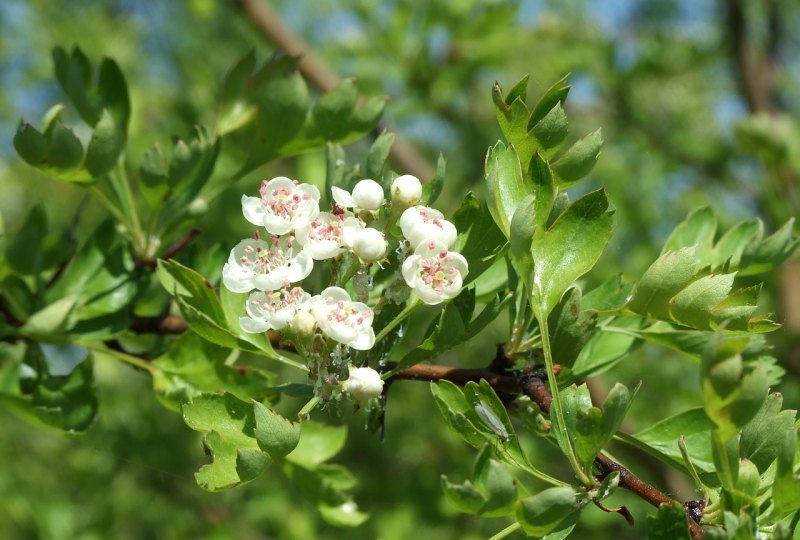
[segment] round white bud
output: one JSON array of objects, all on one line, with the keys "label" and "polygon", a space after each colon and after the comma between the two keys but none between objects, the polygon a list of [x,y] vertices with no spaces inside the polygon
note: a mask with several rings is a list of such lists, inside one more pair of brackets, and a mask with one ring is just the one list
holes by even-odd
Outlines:
[{"label": "round white bud", "polygon": [[391,188],[392,200],[404,206],[410,206],[416,204],[420,199],[422,195],[422,186],[420,180],[416,177],[408,174],[397,177],[393,182]]},{"label": "round white bud", "polygon": [[356,232],[351,246],[354,253],[364,262],[372,262],[381,259],[385,256],[387,248],[387,243],[382,233],[374,228],[365,228]]},{"label": "round white bud", "polygon": [[382,394],[384,383],[379,373],[374,369],[367,367],[355,368],[350,365],[349,372],[349,378],[341,384],[343,389],[351,395],[355,400],[362,401],[378,397]]},{"label": "round white bud", "polygon": [[292,330],[299,336],[310,336],[314,333],[316,325],[316,319],[309,311],[298,311],[292,319],[290,325]]},{"label": "round white bud", "polygon": [[354,187],[352,193],[352,199],[355,205],[360,208],[372,211],[379,209],[383,203],[384,199],[384,191],[380,184],[371,179],[365,179],[358,182]]}]

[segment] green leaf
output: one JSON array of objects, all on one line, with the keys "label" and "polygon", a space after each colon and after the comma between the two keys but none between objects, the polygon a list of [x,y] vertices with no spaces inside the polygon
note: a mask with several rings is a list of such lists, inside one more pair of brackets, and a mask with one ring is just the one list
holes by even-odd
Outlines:
[{"label": "green leaf", "polygon": [[603,143],[601,130],[599,129],[579,140],[568,149],[565,154],[551,165],[560,189],[564,189],[576,183],[590,172],[598,159]]},{"label": "green leaf", "polygon": [[98,406],[94,385],[93,358],[86,349],[72,345],[63,345],[33,344],[27,348],[24,364],[28,367],[29,377],[21,377],[20,386],[23,394],[31,397],[29,403],[37,417],[47,424],[69,432],[82,432],[88,429],[96,417]]},{"label": "green leaf", "polygon": [[670,313],[673,319],[689,327],[711,330],[715,329],[718,320],[712,316],[713,310],[726,299],[733,285],[735,274],[712,274],[698,279],[687,286],[670,300]]},{"label": "green leaf", "polygon": [[554,183],[553,173],[548,163],[539,153],[535,153],[531,159],[526,172],[525,181],[532,186],[535,199],[533,211],[529,217],[539,227],[545,226],[554,206],[556,194],[556,189]]},{"label": "green leaf", "polygon": [[415,349],[411,351],[399,362],[398,366],[409,366],[435,357],[472,337],[468,330],[469,325],[475,305],[475,288],[466,288],[452,301],[447,303],[437,319],[432,322],[426,331],[425,338]]},{"label": "green leaf", "polygon": [[77,304],[77,300],[71,296],[67,296],[56,301],[48,305],[31,315],[30,317],[20,329],[20,333],[31,338],[44,341],[50,341],[64,338],[60,336],[68,331],[72,325],[71,316]]},{"label": "green leaf", "polygon": [[711,452],[711,441],[710,434],[713,424],[701,407],[682,412],[658,422],[634,435],[633,438],[662,454],[678,462],[682,461],[682,456],[678,443],[679,437],[684,437],[686,448],[694,466],[705,472],[714,472],[714,467]]},{"label": "green leaf", "polygon": [[478,513],[486,517],[497,517],[512,514],[517,497],[517,488],[515,478],[501,462],[489,458],[489,452],[482,452],[477,460],[474,472],[474,480],[477,487],[485,496],[485,502]]},{"label": "green leaf", "polygon": [[532,128],[531,133],[539,142],[542,148],[550,151],[545,154],[549,158],[559,148],[567,135],[569,126],[566,114],[560,102],[559,102]]},{"label": "green leaf", "polygon": [[592,268],[602,252],[611,235],[612,213],[608,211],[608,203],[604,190],[600,190],[590,193],[577,200],[546,230],[542,227],[536,229],[532,245],[532,252],[534,263],[533,287],[531,304],[538,318],[546,317],[555,306],[566,289],[578,278]]},{"label": "green leaf", "polygon": [[224,136],[242,127],[252,121],[256,114],[256,107],[252,100],[250,95],[252,84],[250,77],[255,67],[255,52],[252,48],[247,54],[237,61],[224,78],[220,95],[220,104],[216,124],[216,131],[220,136]]},{"label": "green leaf", "polygon": [[441,475],[441,486],[446,498],[455,508],[461,512],[471,514],[480,514],[481,510],[487,502],[485,497],[469,480],[461,484],[454,484],[450,482],[445,475]]},{"label": "green leaf", "polygon": [[704,267],[710,264],[711,260],[705,258],[711,256],[713,243],[717,228],[717,221],[713,211],[710,207],[702,207],[691,212],[687,218],[675,228],[663,246],[661,253],[677,250],[681,248],[694,247],[698,258],[697,267]]},{"label": "green leaf", "polygon": [[703,357],[702,370],[702,381],[705,411],[716,425],[721,440],[725,441],[734,436],[759,410],[767,395],[768,383],[766,371],[762,366],[757,365],[751,370],[746,371],[742,360],[741,351],[747,342],[743,340],[738,342],[733,341],[723,342],[716,340],[711,343]]},{"label": "green leaf", "polygon": [[[624,333],[607,331],[601,325],[598,332],[594,333],[585,345],[581,348],[572,368],[573,375],[580,377],[585,377],[599,374],[610,369],[641,344],[635,335]],[[634,317],[619,317],[610,319],[607,323],[609,327],[637,330],[642,324],[642,320]]]},{"label": "green leaf", "polygon": [[778,450],[776,474],[772,489],[773,510],[772,515],[773,519],[780,519],[800,509],[800,477],[796,472],[796,465],[798,438],[797,429],[792,429],[783,433],[782,442]]},{"label": "green leaf", "polygon": [[172,260],[159,260],[157,274],[162,285],[175,299],[184,317],[191,328],[205,339],[223,347],[238,348],[273,358],[278,358],[265,336],[255,335],[245,335],[241,329],[236,314],[244,314],[244,296],[240,295],[223,293],[224,307],[214,290],[213,286],[198,273]]},{"label": "green leaf", "polygon": [[159,369],[153,373],[153,384],[155,392],[164,405],[179,412],[180,405],[203,393],[228,392],[243,401],[255,400],[262,401],[271,395],[271,378],[263,372],[252,368],[226,364],[231,353],[230,349],[218,346],[202,338],[193,332],[186,332],[174,341],[165,353],[151,363]]},{"label": "green leaf", "polygon": [[125,147],[126,139],[124,126],[119,126],[107,110],[103,110],[87,147],[84,166],[88,172],[93,178],[97,178],[105,174],[115,166]]},{"label": "green leaf", "polygon": [[459,232],[453,251],[461,253],[469,263],[469,272],[464,283],[464,287],[468,285],[490,268],[501,254],[506,244],[506,239],[487,211],[470,191],[453,217],[454,224]]},{"label": "green leaf", "polygon": [[60,118],[55,118],[43,135],[28,123],[21,122],[14,137],[14,146],[20,157],[30,165],[48,174],[67,182],[85,183],[94,180],[86,172],[80,169],[84,156],[84,151],[82,143],[72,131],[61,124]]},{"label": "green leaf", "polygon": [[635,312],[663,319],[669,319],[669,301],[679,292],[691,282],[694,277],[696,268],[696,250],[691,246],[662,254],[646,271],[637,284],[632,298],[628,303],[628,308]]},{"label": "green leaf", "polygon": [[520,160],[514,146],[506,146],[502,143],[498,142],[487,154],[485,165],[485,177],[489,192],[487,203],[490,212],[496,223],[505,236],[509,239],[510,233],[510,224],[515,211],[526,197],[533,193],[532,186],[524,182]]},{"label": "green leaf", "polygon": [[739,275],[744,276],[754,275],[770,271],[789,258],[797,249],[800,244],[800,238],[793,238],[794,218],[791,218],[777,231],[761,242],[749,244],[742,256]]},{"label": "green leaf", "polygon": [[427,206],[432,206],[438,198],[441,193],[444,183],[446,168],[446,161],[443,155],[440,153],[437,160],[436,171],[434,176],[430,181],[423,184],[422,193],[422,200]]},{"label": "green leaf", "polygon": [[473,408],[464,395],[460,388],[445,379],[438,382],[431,382],[431,390],[438,408],[451,430],[475,448],[482,447],[486,439],[467,416],[479,422]]},{"label": "green leaf", "polygon": [[510,260],[519,277],[530,291],[532,285],[534,263],[531,253],[531,246],[536,226],[534,219],[534,214],[536,210],[536,194],[531,194],[521,201],[514,213],[510,224],[509,249]]},{"label": "green leaf", "polygon": [[265,451],[273,458],[286,456],[296,448],[300,438],[300,424],[292,422],[276,413],[258,401],[253,401],[255,420],[254,434],[260,448]]},{"label": "green leaf", "polygon": [[388,168],[387,162],[395,136],[393,133],[384,130],[375,140],[370,147],[365,159],[364,168],[364,172],[365,178],[373,179],[380,184]]},{"label": "green leaf", "polygon": [[675,500],[671,505],[665,504],[660,505],[655,516],[647,515],[647,536],[649,540],[686,540],[691,538],[688,525],[687,515],[680,503]]},{"label": "green leaf", "polygon": [[566,85],[568,76],[565,76],[550,87],[540,99],[534,107],[531,113],[528,128],[532,128],[549,114],[553,108],[564,103],[571,87]]},{"label": "green leaf", "polygon": [[344,447],[347,436],[347,426],[332,426],[310,421],[306,421],[301,424],[300,439],[295,449],[286,456],[287,460],[301,466],[311,469],[333,457]]},{"label": "green leaf", "polygon": [[593,311],[581,311],[581,290],[577,287],[572,287],[562,296],[561,300],[548,317],[548,326],[550,330],[550,340],[553,357],[558,359],[559,364],[563,367],[572,368],[582,349],[593,335],[597,319],[597,313]]},{"label": "green leaf", "polygon": [[9,265],[14,272],[24,275],[36,275],[44,269],[44,261],[42,255],[45,240],[48,230],[48,222],[46,213],[40,204],[32,207],[21,227],[10,237],[6,247],[5,257]]},{"label": "green leaf", "polygon": [[206,433],[203,439],[204,446],[212,458],[212,463],[204,465],[195,475],[198,485],[208,491],[219,491],[230,488],[254,479],[264,471],[271,461],[269,454],[261,450],[254,435],[254,431],[256,423],[252,405],[237,398],[231,394],[205,394],[196,397],[182,406],[183,418],[187,425],[194,430]]},{"label": "green leaf", "polygon": [[525,533],[530,536],[541,537],[555,530],[561,522],[565,520],[569,515],[578,511],[580,507],[574,489],[566,486],[548,488],[532,496],[521,499],[517,505],[516,518]]},{"label": "green leaf", "polygon": [[[585,384],[578,387],[574,385],[564,389],[561,394],[565,422],[571,435],[574,439],[574,450],[585,470],[590,471],[593,460],[617,431],[629,408],[631,399],[630,393],[625,386],[617,383],[610,392],[607,398],[602,411],[592,404],[588,389]],[[565,448],[564,442],[556,435],[558,442]]]},{"label": "green leaf", "polygon": [[751,242],[756,241],[763,235],[763,224],[758,218],[740,222],[726,232],[717,242],[713,248],[710,257],[712,272],[718,269],[731,270],[740,268],[741,259],[745,250]]},{"label": "green leaf", "polygon": [[777,457],[784,443],[784,435],[794,429],[796,413],[794,410],[781,410],[783,399],[782,395],[778,393],[772,393],[767,397],[758,413],[742,428],[740,439],[740,455],[754,463],[760,472],[764,473],[769,466]]}]

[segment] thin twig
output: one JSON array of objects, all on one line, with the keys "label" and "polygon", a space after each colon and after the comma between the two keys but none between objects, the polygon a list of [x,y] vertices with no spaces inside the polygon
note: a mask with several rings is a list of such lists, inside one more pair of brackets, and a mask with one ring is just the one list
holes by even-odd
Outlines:
[{"label": "thin twig", "polygon": [[[287,55],[299,57],[298,69],[305,79],[323,92],[327,92],[335,88],[341,82],[341,78],[324,64],[304,40],[284,25],[278,15],[263,2],[252,0],[235,0],[242,12],[261,33],[280,50]],[[395,139],[390,149],[390,156],[404,172],[417,176],[423,182],[431,180],[435,173],[434,169],[415,147],[404,138],[395,133]],[[379,125],[374,131],[376,136],[388,128],[384,125]]]}]

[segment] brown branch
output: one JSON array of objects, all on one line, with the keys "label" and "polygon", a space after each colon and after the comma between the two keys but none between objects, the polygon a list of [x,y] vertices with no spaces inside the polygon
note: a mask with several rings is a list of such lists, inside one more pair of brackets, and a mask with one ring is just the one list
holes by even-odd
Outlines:
[{"label": "brown branch", "polygon": [[[545,384],[546,376],[542,371],[524,371],[516,375],[510,374],[500,374],[488,369],[463,369],[424,364],[418,364],[394,374],[389,380],[411,380],[434,381],[445,379],[460,385],[470,381],[487,380],[495,390],[506,393],[523,393],[532,399],[544,413],[549,413],[553,398]],[[625,467],[600,453],[596,458],[594,464],[600,472],[600,479],[615,471],[620,473],[619,485],[657,508],[662,504],[673,504],[674,499],[641,479]],[[694,519],[687,506],[683,505],[687,512],[687,522],[693,539],[701,539],[704,535],[704,530]]]},{"label": "brown branch", "polygon": [[[243,13],[260,33],[285,54],[299,57],[298,69],[305,79],[323,92],[327,92],[335,88],[341,82],[341,78],[324,64],[303,39],[285,26],[278,15],[263,2],[256,0],[235,0]],[[396,134],[394,142],[390,149],[390,156],[404,171],[416,176],[425,182],[433,178],[435,173],[434,169],[415,147],[404,138]],[[377,135],[388,128],[380,124],[373,132]]]},{"label": "brown branch", "polygon": [[778,29],[778,21],[775,13],[771,13],[769,22],[771,34],[768,45],[768,51],[760,50],[753,45],[749,34],[742,0],[728,0],[727,24],[729,37],[740,89],[750,111],[754,112],[767,112],[772,113],[778,111],[778,98],[776,88],[776,63],[774,55],[777,49]]}]

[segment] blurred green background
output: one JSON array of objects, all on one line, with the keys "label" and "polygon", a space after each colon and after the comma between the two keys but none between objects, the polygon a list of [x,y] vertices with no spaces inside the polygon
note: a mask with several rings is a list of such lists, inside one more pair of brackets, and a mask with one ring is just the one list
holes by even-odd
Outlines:
[{"label": "blurred green background", "polygon": [[[496,80],[507,89],[528,72],[532,99],[569,72],[573,88],[566,104],[573,140],[601,126],[606,144],[585,190],[605,185],[617,210],[615,236],[588,282],[589,286],[618,273],[636,278],[655,257],[669,232],[694,207],[712,205],[725,229],[741,219],[760,216],[770,232],[798,212],[798,176],[800,172],[800,43],[792,32],[800,22],[800,4],[783,0],[746,1],[676,0],[635,1],[343,0],[326,2],[281,0],[269,3],[278,22],[308,41],[312,51],[339,76],[356,78],[363,95],[387,94],[390,99],[384,123],[409,140],[431,164],[440,151],[448,160],[446,186],[438,205],[451,212],[469,189],[480,192],[486,148],[499,138],[489,91]],[[466,517],[447,505],[439,491],[440,474],[460,483],[469,473],[474,453],[445,430],[425,384],[397,383],[390,394],[384,442],[364,431],[364,412],[330,417],[329,422],[352,424],[345,453],[337,458],[360,477],[354,497],[372,518],[355,530],[330,528],[276,468],[250,484],[220,495],[201,492],[191,476],[204,461],[199,435],[157,402],[145,373],[99,358],[97,375],[101,406],[97,422],[86,436],[69,436],[35,427],[0,407],[0,538],[88,539],[115,538],[430,538],[453,539],[486,538],[506,526],[505,520]],[[135,169],[150,144],[188,135],[195,124],[212,125],[217,93],[224,71],[252,47],[263,60],[276,49],[248,11],[257,1],[173,0],[167,3],[138,0],[4,0],[0,5],[0,212],[11,236],[34,204],[44,204],[53,230],[70,226],[81,215],[74,234],[86,236],[103,216],[101,208],[83,204],[84,191],[43,177],[16,158],[11,139],[20,117],[34,121],[61,98],[52,73],[51,48],[80,46],[94,62],[107,55],[116,59],[128,79],[133,109],[127,164]],[[634,432],[672,413],[697,405],[697,372],[693,363],[660,349],[646,347],[592,384],[599,390],[618,380],[630,385],[645,380],[625,429]],[[255,192],[259,178],[288,173],[303,179],[324,176],[324,155],[315,153],[270,164],[228,189],[196,223],[202,232],[193,249],[198,253],[224,253],[249,230],[238,210],[242,192]],[[786,331],[770,337],[787,375],[781,388],[789,408],[800,406],[800,266],[795,259],[766,282],[762,310],[776,312]],[[613,500],[630,505],[638,526],[629,528],[620,517],[587,508],[574,538],[642,538],[645,506],[622,493]],[[625,449],[614,449],[635,471],[679,498],[694,498],[686,480]],[[440,361],[469,366],[487,365],[504,328],[497,324]],[[531,452],[567,471],[549,450],[530,440]],[[347,153],[359,158],[367,143],[353,143]],[[221,258],[201,261],[206,268],[220,267]]]}]

